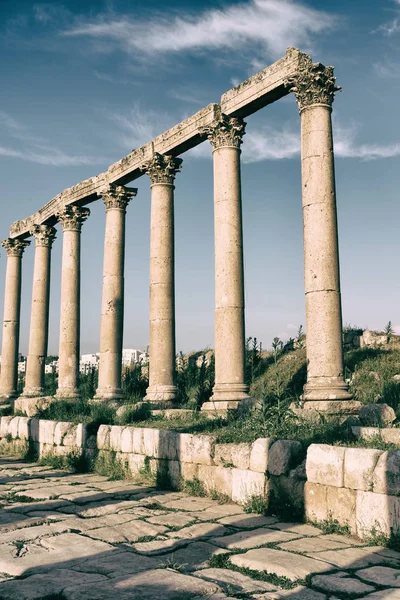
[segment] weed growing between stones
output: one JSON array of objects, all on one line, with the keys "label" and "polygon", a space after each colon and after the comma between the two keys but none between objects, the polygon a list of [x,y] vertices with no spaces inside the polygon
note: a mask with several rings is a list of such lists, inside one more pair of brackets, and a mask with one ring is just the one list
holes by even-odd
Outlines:
[{"label": "weed growing between stones", "polygon": [[48,466],[56,470],[65,470],[77,473],[83,473],[90,470],[90,466],[83,453],[78,450],[73,450],[65,455],[61,455],[49,454],[40,458],[38,464]]},{"label": "weed growing between stones", "polygon": [[249,569],[245,567],[239,567],[233,564],[230,560],[230,558],[235,552],[230,553],[218,554],[211,557],[209,561],[209,568],[218,568],[227,569],[241,573],[254,579],[264,581],[287,590],[292,589],[299,585],[299,581],[293,582],[288,578],[264,571],[262,572]]},{"label": "weed growing between stones", "polygon": [[332,513],[328,513],[328,519],[320,521],[309,521],[310,524],[315,526],[322,530],[324,534],[332,534],[347,535],[351,535],[351,529],[348,524],[342,525],[335,519],[332,518]]},{"label": "weed growing between stones", "polygon": [[258,495],[254,495],[247,499],[244,505],[244,509],[245,513],[254,513],[262,515],[266,515],[268,508],[268,500],[264,496]]},{"label": "weed growing between stones", "polygon": [[187,563],[181,563],[175,560],[173,554],[171,557],[167,557],[167,559],[163,562],[159,564],[159,568],[162,569],[171,569],[179,572],[183,570],[184,570],[187,565]]},{"label": "weed growing between stones", "polygon": [[100,450],[94,461],[93,470],[96,474],[107,477],[109,481],[128,479],[130,473],[128,463],[127,461],[122,461],[117,458],[115,451],[109,451],[101,452]]},{"label": "weed growing between stones", "polygon": [[376,526],[371,529],[369,537],[366,539],[366,543],[371,546],[382,546],[387,547],[400,553],[400,531],[399,529],[395,531],[392,528],[390,536],[388,536],[379,529],[380,528]]},{"label": "weed growing between stones", "polygon": [[194,480],[186,480],[182,479],[181,482],[180,489],[190,495],[201,497],[206,497],[207,493],[203,483],[197,478],[192,479]]}]

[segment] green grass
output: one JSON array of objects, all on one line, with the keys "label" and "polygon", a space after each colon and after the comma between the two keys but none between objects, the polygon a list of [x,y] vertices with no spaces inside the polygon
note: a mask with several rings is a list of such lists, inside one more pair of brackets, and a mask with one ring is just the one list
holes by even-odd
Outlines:
[{"label": "green grass", "polygon": [[245,502],[244,509],[245,513],[254,513],[262,515],[266,515],[268,508],[268,500],[264,497],[260,495],[253,495]]},{"label": "green grass", "polygon": [[335,519],[333,519],[331,513],[327,519],[321,521],[313,522],[309,522],[313,525],[317,527],[322,530],[324,534],[332,534],[347,535],[351,535],[351,529],[348,524],[342,525]]},{"label": "green grass", "polygon": [[57,470],[65,470],[77,473],[83,473],[88,471],[90,467],[87,461],[81,452],[72,450],[71,452],[65,455],[59,455],[51,454],[44,456],[38,461],[40,465],[45,465]]},{"label": "green grass", "polygon": [[129,470],[127,463],[125,464],[118,459],[114,451],[108,451],[102,452],[100,451],[94,461],[93,470],[96,474],[107,477],[110,481],[117,480],[122,480],[128,478]]},{"label": "green grass", "polygon": [[299,582],[293,582],[289,579],[285,577],[281,577],[273,573],[269,573],[266,571],[255,571],[247,568],[235,566],[230,560],[230,559],[233,554],[226,553],[214,555],[209,559],[209,568],[220,568],[227,569],[241,573],[254,579],[264,581],[281,588],[289,590],[299,585]]}]

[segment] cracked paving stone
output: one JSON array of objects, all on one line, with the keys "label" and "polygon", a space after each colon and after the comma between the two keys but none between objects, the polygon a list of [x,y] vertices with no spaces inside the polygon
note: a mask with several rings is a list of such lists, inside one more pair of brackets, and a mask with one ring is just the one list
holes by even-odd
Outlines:
[{"label": "cracked paving stone", "polygon": [[231,555],[230,560],[234,565],[251,569],[255,571],[266,571],[281,576],[286,577],[292,581],[304,578],[315,573],[320,573],[332,570],[332,566],[325,562],[295,554],[269,548],[261,548],[250,550],[243,554]]},{"label": "cracked paving stone", "polygon": [[251,514],[243,514],[239,515],[234,515],[219,519],[219,523],[233,527],[244,529],[253,529],[257,528],[271,525],[277,523],[278,519],[274,517],[258,516]]},{"label": "cracked paving stone", "polygon": [[298,535],[280,531],[265,528],[261,528],[250,531],[244,531],[222,537],[213,538],[211,542],[222,547],[230,549],[238,548],[241,549],[253,548],[270,543],[280,542],[292,540],[297,538]]},{"label": "cracked paving stone", "polygon": [[309,554],[311,557],[326,561],[331,564],[342,569],[351,568],[351,569],[362,568],[375,565],[384,564],[396,567],[400,566],[400,554],[383,548],[378,546],[369,546],[371,547],[353,548],[348,548],[341,550],[334,550],[323,552]]},{"label": "cracked paving stone", "polygon": [[229,532],[226,528],[218,524],[214,523],[199,523],[191,526],[185,527],[178,531],[167,533],[168,537],[174,538],[197,539],[205,538],[223,535],[223,534]]},{"label": "cracked paving stone", "polygon": [[345,572],[338,572],[331,575],[317,575],[312,578],[311,585],[317,589],[324,592],[333,594],[334,593],[345,594],[355,596],[362,596],[371,592],[375,591],[375,588],[360,581],[350,576]]},{"label": "cracked paving stone", "polygon": [[363,580],[383,586],[397,587],[400,588],[400,570],[388,567],[382,566],[375,566],[377,567],[372,567],[362,570],[356,572],[356,575]]},{"label": "cracked paving stone", "polygon": [[365,596],[360,600],[400,600],[400,589],[396,588],[392,588],[394,589],[387,589],[372,593],[367,596]]},{"label": "cracked paving stone", "polygon": [[214,501],[201,498],[191,497],[189,502],[187,497],[172,501],[166,502],[163,504],[167,508],[185,511],[186,512],[192,512],[201,511],[216,505],[216,502]]},{"label": "cracked paving stone", "polygon": [[287,542],[288,543],[279,544],[279,549],[308,554],[318,552],[322,552],[330,550],[336,550],[349,547],[346,544],[333,540],[328,539],[323,536],[321,537],[307,538],[303,538]]},{"label": "cracked paving stone", "polygon": [[188,544],[188,539],[168,539],[164,538],[147,542],[143,542],[133,543],[132,546],[133,549],[140,554],[150,555],[148,556],[165,554],[169,552],[172,552]]},{"label": "cracked paving stone", "polygon": [[[253,596],[253,600],[322,600],[326,600],[326,596],[319,592],[310,589],[310,588],[301,586],[288,590],[278,590],[274,592],[267,592],[266,594],[258,595],[258,594]],[[334,600],[334,598],[329,599]]]},{"label": "cracked paving stone", "polygon": [[0,545],[18,542],[26,542],[48,536],[52,536],[63,533],[68,531],[69,527],[68,525],[62,522],[58,522],[48,525],[41,525],[29,527],[12,531],[7,533],[3,533],[0,537]]},{"label": "cracked paving stone", "polygon": [[12,576],[18,576],[42,572],[56,565],[66,567],[71,565],[74,561],[78,561],[91,555],[99,555],[108,553],[114,551],[114,547],[99,540],[92,540],[88,544],[88,538],[70,533],[67,533],[41,539],[40,542],[25,542],[21,548],[17,547],[13,544],[6,544],[0,545],[0,572]]},{"label": "cracked paving stone", "polygon": [[150,570],[129,577],[117,578],[105,583],[99,588],[92,586],[83,586],[73,589],[64,589],[63,593],[66,600],[116,600],[160,600],[191,600],[196,596],[209,597],[220,590],[215,584],[168,569],[163,570]]},{"label": "cracked paving stone", "polygon": [[139,520],[134,520],[134,521],[114,526],[106,526],[95,529],[86,530],[86,535],[92,538],[111,543],[129,543],[138,541],[141,538],[149,536],[155,537],[163,533],[168,529],[164,526],[158,526]]},{"label": "cracked paving stone", "polygon": [[274,586],[269,583],[252,579],[252,578],[237,572],[226,569],[218,568],[210,568],[194,572],[193,575],[210,581],[213,581],[222,587],[229,586],[229,590],[233,592],[241,592],[250,593],[264,591],[271,591],[276,590],[276,586]]},{"label": "cracked paving stone", "polygon": [[299,524],[293,523],[279,522],[272,525],[271,524],[271,528],[289,532],[296,533],[301,536],[315,537],[323,534],[322,530],[312,525],[306,524]]},{"label": "cracked paving stone", "polygon": [[183,571],[190,571],[202,569],[208,567],[211,557],[220,554],[226,554],[227,550],[214,546],[206,542],[199,541],[190,544],[186,547],[178,549],[167,555],[163,555],[159,557],[159,564],[163,564],[169,557],[174,562],[182,566]]},{"label": "cracked paving stone", "polygon": [[34,511],[27,513],[30,517],[43,520],[59,521],[69,519],[74,519],[74,514],[63,513],[56,511],[49,511],[43,510],[45,511]]},{"label": "cracked paving stone", "polygon": [[83,518],[76,517],[75,515],[70,515],[71,519],[68,520],[68,527],[72,529],[76,529],[84,532],[93,529],[98,529],[102,527],[111,527],[125,523],[128,523],[139,519],[139,516],[135,516],[131,514],[127,513],[120,514],[119,512],[115,514],[110,514],[103,517]]},{"label": "cracked paving stone", "polygon": [[57,510],[60,508],[64,509],[60,512],[68,512],[67,509],[73,506],[71,503],[65,500],[49,500],[45,502],[41,502],[33,501],[30,503],[13,503],[7,507],[7,512],[16,512],[25,514],[37,510]]},{"label": "cracked paving stone", "polygon": [[120,550],[116,550],[108,554],[90,557],[87,559],[80,560],[76,566],[71,567],[74,571],[92,573],[99,573],[112,578],[135,574],[142,571],[146,571],[157,568],[161,561],[157,558],[151,558],[146,556],[138,555],[130,551]]},{"label": "cracked paving stone", "polygon": [[184,527],[190,523],[194,520],[192,514],[172,513],[164,513],[163,515],[153,516],[147,519],[148,522],[153,524],[164,525],[172,527]]},{"label": "cracked paving stone", "polygon": [[30,526],[36,525],[41,523],[41,519],[33,516],[28,516],[24,514],[20,514],[3,509],[0,514],[0,534],[1,534]]},{"label": "cracked paving stone", "polygon": [[120,511],[135,507],[135,501],[119,501],[105,500],[107,501],[95,502],[90,502],[82,506],[77,505],[73,505],[64,509],[64,512],[70,513],[72,512],[80,515],[85,518],[97,517],[101,517],[106,515],[120,512]]},{"label": "cracked paving stone", "polygon": [[98,574],[78,573],[74,571],[62,569],[55,569],[48,573],[33,575],[23,579],[17,580],[9,580],[0,584],[0,596],[2,600],[41,600],[45,597],[53,595],[60,594],[65,587],[76,588],[82,585],[97,585],[102,586],[104,582],[109,580],[104,575]]}]

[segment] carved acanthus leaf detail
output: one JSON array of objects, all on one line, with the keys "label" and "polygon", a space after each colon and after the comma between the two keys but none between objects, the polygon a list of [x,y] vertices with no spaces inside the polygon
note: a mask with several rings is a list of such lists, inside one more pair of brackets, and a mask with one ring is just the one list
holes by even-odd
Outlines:
[{"label": "carved acanthus leaf detail", "polygon": [[317,104],[324,104],[331,107],[334,99],[335,92],[341,91],[341,87],[335,85],[336,79],[334,75],[334,67],[330,66],[325,66],[320,63],[313,63],[310,56],[303,54],[300,61],[298,73],[285,81],[285,87],[295,94],[298,106],[300,111],[309,106]]},{"label": "carved acanthus leaf detail", "polygon": [[173,184],[177,173],[181,170],[182,159],[168,155],[161,154],[156,152],[151,160],[143,164],[141,168],[150,178],[152,184],[162,183],[167,184]]},{"label": "carved acanthus leaf detail", "polygon": [[7,249],[7,256],[11,256],[22,257],[24,251],[26,247],[30,245],[30,240],[24,240],[16,238],[7,238],[1,242],[1,246]]},{"label": "carved acanthus leaf detail", "polygon": [[245,130],[246,124],[241,118],[235,117],[230,117],[222,113],[218,120],[214,121],[208,126],[200,127],[200,134],[205,135],[209,140],[214,150],[224,146],[228,146],[240,148],[243,141],[243,135],[245,135]]},{"label": "carved acanthus leaf detail", "polygon": [[30,230],[30,234],[35,238],[36,246],[42,246],[51,247],[53,242],[56,237],[56,230],[54,227],[42,224],[43,225],[36,225],[38,224],[32,226]]},{"label": "carved acanthus leaf detail", "polygon": [[90,210],[85,207],[82,208],[77,206],[71,205],[66,205],[62,210],[55,215],[58,220],[62,223],[63,231],[81,231],[82,223],[87,219],[90,214]]},{"label": "carved acanthus leaf detail", "polygon": [[120,185],[112,184],[108,184],[107,187],[98,192],[98,196],[103,198],[106,208],[106,210],[115,208],[126,211],[127,206],[132,197],[135,197],[137,194],[137,188],[128,188],[124,186]]}]

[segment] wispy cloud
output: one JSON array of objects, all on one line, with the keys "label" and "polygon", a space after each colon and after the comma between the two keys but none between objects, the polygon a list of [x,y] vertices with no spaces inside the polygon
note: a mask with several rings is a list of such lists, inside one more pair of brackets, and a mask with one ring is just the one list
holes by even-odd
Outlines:
[{"label": "wispy cloud", "polygon": [[189,51],[226,49],[235,49],[258,46],[266,55],[273,56],[281,55],[289,44],[309,48],[315,34],[319,34],[335,27],[338,21],[334,15],[311,8],[301,3],[290,0],[251,0],[221,9],[208,10],[196,15],[157,14],[146,20],[126,15],[102,14],[93,19],[77,21],[75,25],[64,31],[65,36],[81,36],[98,40],[110,41],[124,51],[136,55],[159,56],[166,53]]},{"label": "wispy cloud", "polygon": [[24,142],[22,150],[9,145],[4,145],[0,146],[0,156],[13,158],[44,165],[61,167],[66,166],[91,165],[100,164],[107,162],[105,158],[85,155],[74,155],[66,153],[59,149],[48,144],[43,138],[35,136],[25,124],[19,121],[4,111],[0,110],[0,129],[9,136],[10,140],[18,140]]},{"label": "wispy cloud", "polygon": [[396,15],[389,21],[384,23],[377,28],[373,33],[379,32],[383,32],[383,34],[389,37],[399,32],[400,32],[400,0],[393,0],[394,2],[399,8],[391,10]]},{"label": "wispy cloud", "polygon": [[394,80],[400,78],[400,63],[386,57],[386,58],[381,61],[377,62],[373,64],[374,70],[378,77],[385,79],[390,79]]},{"label": "wispy cloud", "polygon": [[134,103],[130,111],[124,114],[110,112],[106,116],[116,124],[117,124],[121,131],[119,138],[120,144],[124,147],[130,149],[136,148],[152,140],[168,128],[174,125],[176,121],[173,116],[161,111],[154,111],[150,109],[145,109],[138,103]]}]

